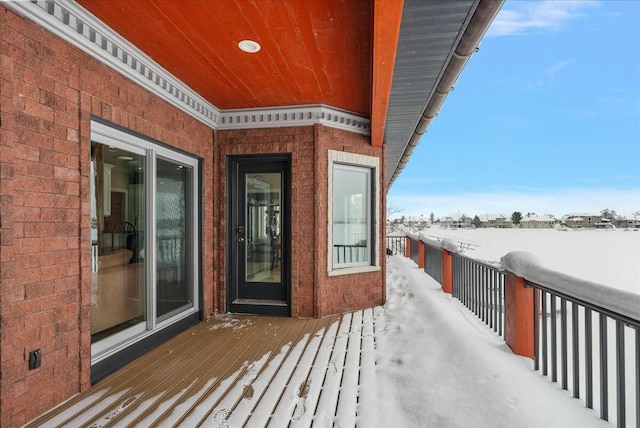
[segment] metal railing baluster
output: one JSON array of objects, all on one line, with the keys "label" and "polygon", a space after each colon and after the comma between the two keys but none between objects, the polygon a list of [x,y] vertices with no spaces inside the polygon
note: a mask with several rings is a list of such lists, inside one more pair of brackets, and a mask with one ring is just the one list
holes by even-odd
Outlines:
[{"label": "metal railing baluster", "polygon": [[504,314],[504,275],[501,275],[499,279],[499,335],[503,337]]},{"label": "metal railing baluster", "polygon": [[490,291],[491,299],[491,327],[494,332],[497,332],[497,306],[496,291],[495,285],[496,287],[496,281],[498,277],[498,271],[491,271],[491,287]]},{"label": "metal railing baluster", "polygon": [[568,353],[567,320],[567,307],[566,300],[563,298],[560,299],[561,305],[561,358],[562,370],[561,375],[562,383],[561,381],[562,389],[567,390],[568,388]]},{"label": "metal railing baluster", "polygon": [[593,351],[592,312],[590,308],[585,308],[585,371],[586,383],[585,387],[586,391],[586,407],[593,409]]},{"label": "metal railing baluster", "polygon": [[539,294],[539,290],[534,287],[534,299],[533,301],[534,305],[533,309],[534,329],[534,370],[539,370],[540,366],[540,357],[539,353],[540,343],[539,344],[540,336],[540,321],[539,302],[538,298]]},{"label": "metal railing baluster", "polygon": [[625,408],[626,400],[625,377],[625,348],[624,325],[622,321],[618,320],[616,322],[616,375],[617,379],[616,383],[617,387],[617,395],[616,399],[617,403],[617,426],[620,428],[626,427],[626,412]]},{"label": "metal railing baluster", "polygon": [[543,368],[542,371],[543,376],[548,376],[548,343],[547,308],[547,295],[548,293],[541,289],[542,311],[542,354],[543,358],[542,363]]},{"label": "metal railing baluster", "polygon": [[607,368],[608,370],[607,357],[607,316],[602,313],[599,314],[600,330],[599,328],[600,335],[599,339],[600,353],[600,409],[601,419],[608,420],[608,375]]},{"label": "metal railing baluster", "polygon": [[640,326],[635,328],[635,360],[636,364],[635,395],[636,401],[635,405],[636,409],[636,427],[640,428]]},{"label": "metal railing baluster", "polygon": [[484,320],[486,324],[489,324],[489,308],[490,310],[489,301],[489,292],[490,286],[489,275],[489,271],[484,265],[482,268],[484,272],[485,287],[483,287],[484,303]]},{"label": "metal railing baluster", "polygon": [[551,319],[550,317],[551,325],[551,356],[552,382],[557,382],[557,338],[556,319],[557,315],[556,310],[556,296],[550,292],[551,304]]},{"label": "metal railing baluster", "polygon": [[578,321],[579,309],[577,303],[572,302],[571,310],[572,312],[572,349],[573,389],[573,398],[580,398],[580,376],[579,343],[579,326]]}]

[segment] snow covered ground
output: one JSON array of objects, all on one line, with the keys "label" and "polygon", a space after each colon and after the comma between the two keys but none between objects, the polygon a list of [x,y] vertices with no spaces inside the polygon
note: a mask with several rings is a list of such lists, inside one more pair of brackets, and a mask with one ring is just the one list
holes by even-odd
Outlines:
[{"label": "snow covered ground", "polygon": [[501,257],[511,251],[525,251],[536,255],[547,268],[590,281],[640,294],[640,231],[626,231],[619,229],[613,231],[597,230],[575,230],[561,231],[550,229],[451,229],[428,228],[420,234],[424,237],[449,237],[474,244],[464,254],[475,259],[499,263]]},{"label": "snow covered ground", "polygon": [[596,412],[585,408],[580,400],[571,398],[570,394],[533,371],[531,360],[514,355],[499,337],[450,296],[442,292],[439,284],[428,276],[410,260],[397,256],[389,258],[387,276],[387,301],[382,310],[376,312],[376,382],[378,408],[377,422],[380,427],[597,427],[612,425],[601,420]]}]

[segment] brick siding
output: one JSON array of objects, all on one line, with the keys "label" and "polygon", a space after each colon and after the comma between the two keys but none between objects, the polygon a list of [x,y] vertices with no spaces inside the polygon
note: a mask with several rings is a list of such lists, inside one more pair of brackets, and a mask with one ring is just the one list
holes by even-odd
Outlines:
[{"label": "brick siding", "polygon": [[[370,145],[368,137],[332,128],[316,126],[316,182],[317,186],[315,208],[320,215],[316,218],[316,290],[316,316],[323,316],[371,307],[384,303],[386,294],[385,277],[385,218],[384,208],[386,187],[384,170],[386,166],[384,148],[377,148]],[[379,258],[381,271],[337,276],[328,276],[327,269],[328,209],[329,192],[328,185],[328,150],[337,150],[352,153],[380,157],[381,170],[379,188],[381,194],[378,235],[380,252]]]},{"label": "brick siding", "polygon": [[[289,128],[274,128],[228,131],[217,131],[216,136],[217,172],[216,205],[222,212],[226,212],[227,200],[227,179],[226,162],[227,156],[253,154],[291,154],[292,181],[291,188],[292,211],[291,216],[291,231],[294,238],[291,247],[291,285],[292,305],[291,312],[293,317],[313,317],[314,258],[313,243],[316,235],[314,220],[317,212],[315,208],[314,163],[314,127],[291,127]],[[218,267],[216,278],[218,303],[217,310],[223,313],[226,307],[226,279],[224,246],[220,245],[215,263]],[[216,242],[226,242],[226,220],[223,215],[216,218],[217,235]]]},{"label": "brick siding", "polygon": [[[384,302],[385,290],[385,257],[380,255],[382,270],[369,273],[329,277],[327,272],[328,202],[328,150],[342,150],[347,152],[382,157],[380,166],[384,166],[384,149],[371,147],[368,137],[319,125],[312,127],[272,128],[231,131],[217,131],[216,136],[216,163],[220,168],[216,173],[216,205],[221,212],[226,212],[226,156],[267,153],[276,154],[290,153],[292,160],[292,212],[291,273],[292,317],[319,317],[378,305]],[[224,246],[219,246],[216,261],[217,307],[218,312],[225,312],[226,293]],[[222,216],[216,218],[216,242],[226,242],[226,219]],[[381,250],[385,248],[384,227],[384,190],[382,190],[379,237]],[[380,186],[385,181],[382,173]]]},{"label": "brick siding", "polygon": [[[90,119],[93,115],[204,158],[204,260],[213,260],[213,176],[212,157],[213,131],[85,54],[0,5],[0,108],[0,355],[0,425],[4,427],[19,426],[89,386],[90,366],[90,231],[89,227]],[[204,263],[204,313],[213,313],[213,268],[211,263]],[[28,371],[28,353],[39,348],[42,352],[42,367]]]}]

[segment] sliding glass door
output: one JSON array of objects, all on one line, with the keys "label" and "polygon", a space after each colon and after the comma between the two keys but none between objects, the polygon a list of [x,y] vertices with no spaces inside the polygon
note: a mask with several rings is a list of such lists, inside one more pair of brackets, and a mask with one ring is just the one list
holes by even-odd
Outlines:
[{"label": "sliding glass door", "polygon": [[157,298],[156,315],[159,320],[163,320],[193,304],[194,289],[189,285],[193,283],[191,263],[194,259],[193,249],[192,196],[193,169],[185,165],[169,160],[157,158],[156,179],[156,291]]},{"label": "sliding glass door", "polygon": [[198,311],[197,295],[199,250],[198,239],[198,160],[159,144],[97,122],[92,122],[90,198],[91,226],[91,323],[92,364]]}]

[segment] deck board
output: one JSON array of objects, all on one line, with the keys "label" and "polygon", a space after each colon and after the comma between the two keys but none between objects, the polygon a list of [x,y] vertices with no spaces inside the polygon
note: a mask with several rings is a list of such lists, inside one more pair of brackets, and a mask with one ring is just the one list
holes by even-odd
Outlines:
[{"label": "deck board", "polygon": [[250,419],[251,425],[264,426],[271,420],[275,426],[276,421],[286,421],[299,418],[302,413],[306,410],[305,406],[306,390],[308,389],[307,382],[308,377],[319,350],[325,331],[332,323],[336,323],[339,318],[333,317],[328,317],[318,322],[318,327],[308,339],[298,361],[296,366],[292,371],[286,383],[281,389],[280,395],[273,394],[272,399],[272,403],[273,412],[270,419],[266,418],[260,419],[257,417]]},{"label": "deck board", "polygon": [[[301,399],[296,404],[297,413],[294,408],[294,414],[290,423],[294,427],[310,427],[315,414],[323,384],[316,381],[312,382],[312,379],[325,379],[332,351],[335,344],[336,335],[341,318],[337,318],[329,327],[322,338],[322,342],[312,365],[312,367],[303,388],[307,390],[299,394]],[[276,426],[275,422],[270,426]]]},{"label": "deck board", "polygon": [[[45,426],[50,427],[173,427],[248,426],[300,427],[331,425],[337,412],[343,420],[357,422],[357,407],[360,400],[371,400],[360,384],[362,371],[373,374],[375,362],[373,355],[373,312],[368,310],[318,319],[300,319],[226,315],[212,318],[195,326],[156,348],[60,406],[32,421],[27,427]],[[370,367],[360,367],[363,362]]]},{"label": "deck board", "polygon": [[358,385],[360,366],[360,359],[362,332],[362,312],[353,313],[351,324],[351,328],[348,335],[348,340],[344,364],[343,374],[340,385],[339,398],[336,411],[336,417],[340,419],[346,426],[356,426],[356,413],[358,394]]},{"label": "deck board", "polygon": [[339,394],[339,388],[342,378],[350,328],[351,328],[352,314],[345,314],[342,318],[335,340],[334,346],[330,357],[317,407],[316,407],[314,419],[312,426],[330,426],[335,415]]}]

